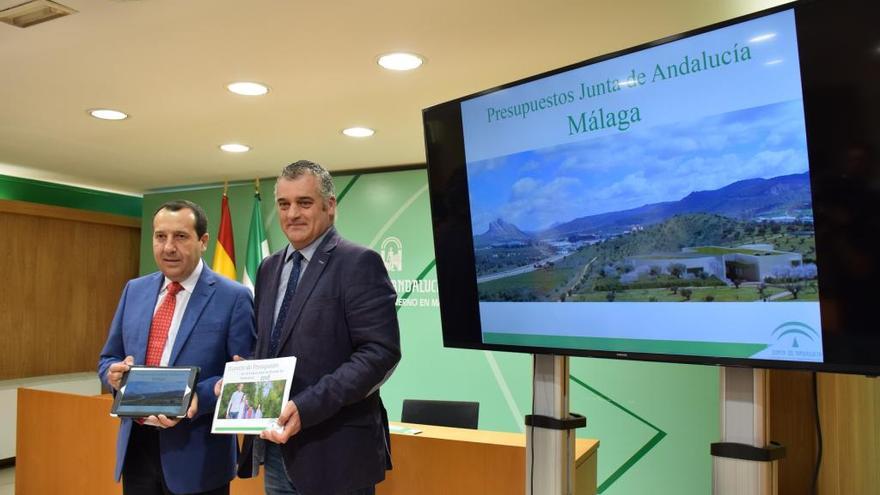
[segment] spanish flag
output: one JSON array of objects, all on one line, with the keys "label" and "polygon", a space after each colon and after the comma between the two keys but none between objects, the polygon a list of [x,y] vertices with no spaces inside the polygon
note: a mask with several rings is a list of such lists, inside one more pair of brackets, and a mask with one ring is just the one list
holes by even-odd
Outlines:
[{"label": "spanish flag", "polygon": [[232,280],[236,280],[236,275],[234,245],[234,240],[231,217],[229,208],[227,192],[227,186],[224,186],[224,191],[221,206],[221,216],[212,265],[212,269],[217,273],[223,275]]}]

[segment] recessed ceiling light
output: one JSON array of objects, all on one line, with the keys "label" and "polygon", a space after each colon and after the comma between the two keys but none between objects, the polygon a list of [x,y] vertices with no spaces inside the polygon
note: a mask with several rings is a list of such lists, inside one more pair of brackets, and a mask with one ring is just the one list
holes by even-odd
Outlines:
[{"label": "recessed ceiling light", "polygon": [[235,82],[227,85],[227,89],[231,92],[241,95],[248,96],[257,96],[267,94],[270,88],[262,84],[254,82]]},{"label": "recessed ceiling light", "polygon": [[89,110],[89,114],[93,117],[104,120],[121,120],[125,119],[129,117],[128,115],[120,111],[109,109],[93,109]]},{"label": "recessed ceiling light", "polygon": [[220,149],[227,152],[234,153],[241,153],[249,151],[251,148],[247,145],[236,143],[228,143],[220,145]]},{"label": "recessed ceiling light", "polygon": [[422,65],[424,61],[422,57],[411,53],[398,52],[381,55],[378,59],[378,64],[384,68],[397,71],[405,71],[415,69]]},{"label": "recessed ceiling light", "polygon": [[363,127],[350,127],[352,128],[347,128],[342,131],[343,134],[350,137],[363,138],[372,136],[375,132],[374,130],[369,128]]}]

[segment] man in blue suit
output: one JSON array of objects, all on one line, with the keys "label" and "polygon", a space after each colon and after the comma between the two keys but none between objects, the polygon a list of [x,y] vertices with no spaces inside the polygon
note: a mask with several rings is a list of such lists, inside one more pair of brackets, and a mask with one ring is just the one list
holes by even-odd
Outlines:
[{"label": "man in blue suit", "polygon": [[387,416],[378,391],[400,360],[399,332],[395,305],[396,295],[381,258],[376,252],[342,239],[333,227],[337,203],[331,176],[321,165],[301,160],[286,167],[276,182],[275,196],[281,228],[291,243],[262,262],[256,283],[257,359],[294,355],[297,359],[290,397],[279,419],[283,431],[263,431],[260,438],[246,437],[239,476],[252,477],[261,462],[265,465],[265,493],[305,495],[372,494],[390,466],[390,454]]},{"label": "man in blue suit", "polygon": [[98,364],[98,374],[104,383],[116,390],[123,374],[133,364],[163,366],[199,366],[200,374],[190,409],[184,419],[151,416],[140,421],[122,418],[117,443],[116,479],[122,478],[125,495],[156,494],[229,494],[229,484],[235,473],[237,447],[235,435],[212,435],[210,431],[216,400],[214,385],[222,376],[225,364],[236,355],[249,356],[254,344],[253,302],[248,288],[214,273],[200,260],[208,241],[206,215],[200,206],[188,201],[171,201],[161,206],[153,216],[153,254],[160,271],[129,281],[123,292]]}]

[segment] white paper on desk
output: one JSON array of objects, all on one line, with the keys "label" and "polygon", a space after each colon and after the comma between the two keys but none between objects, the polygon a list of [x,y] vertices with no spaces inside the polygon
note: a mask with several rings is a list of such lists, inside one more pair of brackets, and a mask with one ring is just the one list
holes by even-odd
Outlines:
[{"label": "white paper on desk", "polygon": [[296,363],[295,356],[270,359],[237,361],[226,363],[223,378],[223,386],[215,408],[212,425],[212,433],[230,434],[258,434],[276,421],[289,396]]},{"label": "white paper on desk", "polygon": [[416,435],[422,432],[422,430],[414,428],[397,425],[389,424],[389,431],[392,433],[411,435]]}]

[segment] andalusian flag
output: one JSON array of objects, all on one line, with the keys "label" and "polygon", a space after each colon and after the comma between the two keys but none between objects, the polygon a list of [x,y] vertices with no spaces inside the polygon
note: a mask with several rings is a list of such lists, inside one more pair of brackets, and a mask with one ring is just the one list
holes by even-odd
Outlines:
[{"label": "andalusian flag", "polygon": [[243,272],[242,283],[253,291],[256,281],[258,269],[262,260],[270,255],[268,242],[265,235],[264,230],[261,211],[261,200],[259,190],[259,181],[257,180],[247,246],[245,265]]},{"label": "andalusian flag", "polygon": [[228,203],[227,188],[225,185],[221,206],[221,216],[216,246],[214,253],[212,268],[214,271],[232,280],[236,279],[235,257],[234,250],[234,240],[231,217]]}]

